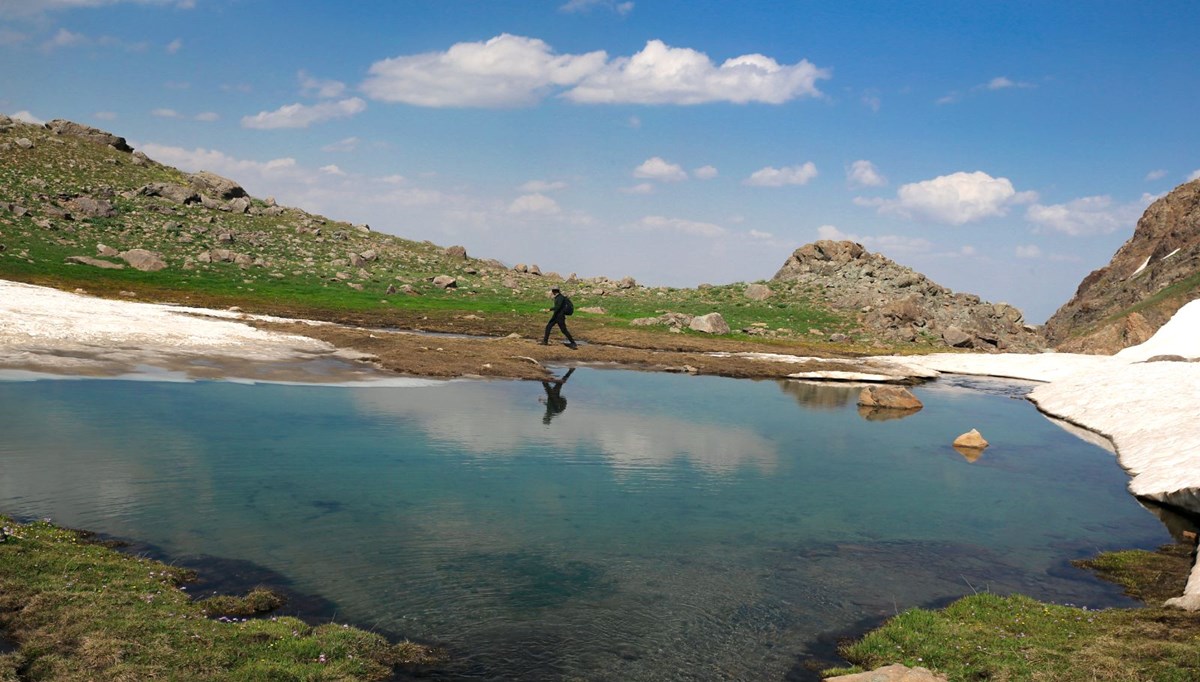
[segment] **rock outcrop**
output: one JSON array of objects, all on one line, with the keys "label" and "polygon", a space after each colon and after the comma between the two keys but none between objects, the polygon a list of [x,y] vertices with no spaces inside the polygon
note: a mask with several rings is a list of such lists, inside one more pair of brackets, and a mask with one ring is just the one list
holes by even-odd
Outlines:
[{"label": "rock outcrop", "polygon": [[953,347],[1005,351],[1031,351],[1040,349],[1043,344],[1039,335],[1025,323],[1021,311],[1007,304],[982,301],[978,296],[954,292],[928,279],[922,274],[878,254],[872,253],[856,242],[823,240],[798,248],[773,278],[772,282],[787,283],[813,291],[835,309],[855,312],[860,325],[890,340],[904,342],[924,341]]},{"label": "rock outcrop", "polygon": [[1200,297],[1200,183],[1200,178],[1180,186],[1148,207],[1139,221],[1132,236],[1116,253],[1108,265],[1092,272],[1080,284],[1074,296],[1047,321],[1044,332],[1048,342],[1064,351],[1107,354],[1144,342],[1186,303]]},{"label": "rock outcrop", "polygon": [[96,128],[62,119],[55,119],[45,124],[45,127],[57,135],[76,137],[100,144],[111,146],[119,151],[128,153],[133,151],[124,138]]}]

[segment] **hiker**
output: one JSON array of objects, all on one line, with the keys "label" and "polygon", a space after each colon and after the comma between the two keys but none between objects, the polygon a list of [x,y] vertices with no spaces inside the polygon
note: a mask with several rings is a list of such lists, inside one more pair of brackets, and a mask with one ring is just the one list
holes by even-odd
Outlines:
[{"label": "hiker", "polygon": [[552,328],[557,325],[567,340],[566,345],[572,349],[578,348],[566,326],[565,317],[573,313],[573,305],[568,297],[564,296],[558,287],[550,289],[550,294],[555,299],[551,317],[545,328],[544,337],[540,345],[547,345]]}]

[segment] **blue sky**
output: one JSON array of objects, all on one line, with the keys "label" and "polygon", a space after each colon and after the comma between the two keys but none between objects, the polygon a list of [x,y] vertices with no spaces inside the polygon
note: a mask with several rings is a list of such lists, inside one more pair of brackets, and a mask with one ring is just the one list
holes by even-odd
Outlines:
[{"label": "blue sky", "polygon": [[415,239],[466,246],[470,254],[582,275],[633,276],[644,284],[685,286],[769,278],[795,247],[822,238],[852,238],[952,288],[1020,306],[1030,321],[1041,322],[1126,240],[1148,202],[1200,173],[1200,22],[1193,2],[653,2],[646,0],[287,2],[272,0],[0,0],[0,111],[35,121],[66,118],[112,130],[155,159],[191,171],[207,169],[240,181],[252,194]]}]

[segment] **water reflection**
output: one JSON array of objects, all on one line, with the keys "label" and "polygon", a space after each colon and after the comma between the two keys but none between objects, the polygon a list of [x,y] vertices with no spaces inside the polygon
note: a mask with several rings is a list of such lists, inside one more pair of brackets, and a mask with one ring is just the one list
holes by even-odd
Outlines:
[{"label": "water reflection", "polygon": [[800,405],[809,408],[837,410],[855,401],[861,391],[862,385],[858,384],[835,384],[828,382],[793,380],[778,380],[778,384],[784,393],[793,397]]},{"label": "water reflection", "polygon": [[570,368],[562,377],[558,379],[541,382],[546,395],[542,402],[546,405],[546,410],[542,420],[544,425],[549,425],[554,416],[560,414],[566,409],[567,401],[561,394],[562,388],[576,368]]},{"label": "water reflection", "polygon": [[[664,472],[681,459],[710,475],[730,476],[742,467],[752,467],[765,474],[775,471],[779,458],[775,444],[748,427],[690,420],[646,409],[628,412],[584,403],[565,415],[565,397],[557,396],[561,403],[553,404],[548,394],[542,425],[555,418],[552,432],[528,422],[526,408],[513,401],[497,402],[493,392],[427,390],[420,401],[409,400],[405,394],[388,391],[359,391],[352,396],[358,408],[369,413],[412,420],[430,437],[478,457],[514,457],[529,451],[531,444],[551,448],[566,458],[576,453],[599,451],[620,476],[638,470]],[[674,406],[663,405],[663,413]]]},{"label": "water reflection", "polygon": [[864,419],[868,421],[877,422],[889,421],[901,419],[914,415],[921,411],[921,408],[904,409],[872,406],[863,406],[859,405],[857,410],[859,415]]}]

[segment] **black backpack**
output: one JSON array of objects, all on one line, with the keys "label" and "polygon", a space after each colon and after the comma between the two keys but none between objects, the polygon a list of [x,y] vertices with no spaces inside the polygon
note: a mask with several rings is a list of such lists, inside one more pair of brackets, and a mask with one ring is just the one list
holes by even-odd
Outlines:
[{"label": "black backpack", "polygon": [[564,297],[563,313],[568,316],[573,315],[574,309],[573,303],[569,297]]}]

